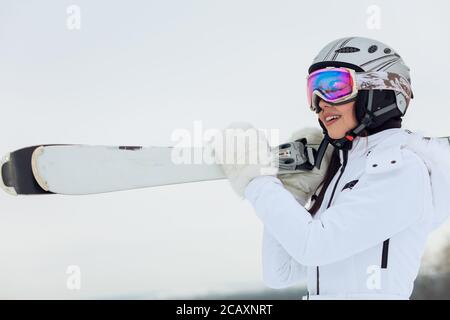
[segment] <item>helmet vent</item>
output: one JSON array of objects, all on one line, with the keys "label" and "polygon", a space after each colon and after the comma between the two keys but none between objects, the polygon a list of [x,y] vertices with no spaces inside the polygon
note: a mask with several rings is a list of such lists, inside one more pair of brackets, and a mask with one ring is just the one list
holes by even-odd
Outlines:
[{"label": "helmet vent", "polygon": [[359,48],[351,47],[345,47],[335,50],[335,53],[351,53],[360,51],[360,49]]},{"label": "helmet vent", "polygon": [[368,50],[369,53],[373,53],[377,51],[378,47],[375,45],[373,45],[369,47]]},{"label": "helmet vent", "polygon": [[389,48],[385,48],[384,51],[385,54],[387,54],[391,53],[391,49]]}]

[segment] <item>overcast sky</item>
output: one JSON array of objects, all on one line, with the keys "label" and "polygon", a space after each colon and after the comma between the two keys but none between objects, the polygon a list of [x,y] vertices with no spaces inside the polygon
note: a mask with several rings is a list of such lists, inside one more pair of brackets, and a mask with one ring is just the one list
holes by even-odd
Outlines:
[{"label": "overcast sky", "polygon": [[[3,137],[0,141],[0,154],[25,146],[44,143],[71,143],[117,145],[171,145],[171,133],[177,129],[192,129],[194,120],[201,120],[205,128],[221,128],[236,120],[249,121],[258,127],[280,129],[282,139],[288,137],[291,132],[305,126],[318,126],[316,116],[306,107],[305,78],[308,66],[320,48],[333,39],[346,36],[367,36],[383,41],[396,49],[410,67],[415,97],[404,120],[404,127],[434,135],[450,135],[448,120],[448,76],[450,72],[449,54],[450,6],[448,1],[282,1],[241,0],[215,1],[166,1],[46,0],[24,1],[2,0],[0,4],[0,106]],[[54,298],[155,297],[196,294],[213,290],[244,290],[262,287],[260,258],[261,226],[249,204],[238,199],[224,180],[81,197],[11,197],[0,192],[0,298]],[[80,266],[82,275],[81,290],[68,290],[66,269],[71,265]],[[74,29],[74,12],[80,9],[80,29]],[[429,248],[438,246],[442,238],[443,232],[430,243]]]}]

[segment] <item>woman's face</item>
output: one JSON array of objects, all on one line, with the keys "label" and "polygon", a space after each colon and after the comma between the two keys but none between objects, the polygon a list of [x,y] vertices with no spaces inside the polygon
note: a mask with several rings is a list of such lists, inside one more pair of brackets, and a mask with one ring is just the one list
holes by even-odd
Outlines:
[{"label": "woman's face", "polygon": [[[336,106],[332,106],[325,101],[320,99],[319,104],[321,110],[319,114],[319,118],[326,127],[329,137],[333,139],[339,139],[344,137],[347,131],[353,129],[357,126],[357,122],[355,110],[355,101],[340,105]],[[337,115],[339,118],[329,121],[325,120],[332,115]]]}]

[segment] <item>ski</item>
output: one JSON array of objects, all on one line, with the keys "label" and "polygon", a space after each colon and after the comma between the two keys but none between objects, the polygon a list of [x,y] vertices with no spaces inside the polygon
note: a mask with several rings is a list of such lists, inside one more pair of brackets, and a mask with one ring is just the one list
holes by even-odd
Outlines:
[{"label": "ski", "polygon": [[[172,160],[173,147],[107,146],[73,145],[38,145],[17,150],[6,155],[0,164],[1,174],[0,185],[8,194],[15,195],[59,194],[73,195],[91,194],[126,190],[149,187],[221,179],[225,178],[219,166],[215,164],[175,164]],[[203,151],[193,148],[186,148],[178,151],[193,155],[196,152]]]},{"label": "ski", "polygon": [[[118,146],[68,145],[40,145],[23,148],[7,154],[0,163],[0,185],[8,194],[15,195],[62,194],[73,195],[93,194],[184,183],[216,180],[225,178],[222,168],[214,161],[211,147],[184,148],[164,147]],[[284,143],[271,151],[277,160],[278,174],[291,173],[297,170],[311,170],[317,153],[313,144],[309,145],[305,139],[300,139],[293,142]]]}]

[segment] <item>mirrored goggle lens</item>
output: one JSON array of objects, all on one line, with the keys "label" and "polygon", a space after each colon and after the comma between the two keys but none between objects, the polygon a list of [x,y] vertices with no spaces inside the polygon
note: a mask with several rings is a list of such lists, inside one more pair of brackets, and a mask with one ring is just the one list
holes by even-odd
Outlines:
[{"label": "mirrored goggle lens", "polygon": [[353,92],[353,80],[349,71],[344,69],[322,69],[313,73],[308,77],[307,84],[308,105],[312,106],[312,99],[315,92],[319,92],[326,101],[333,102],[351,95]]}]

